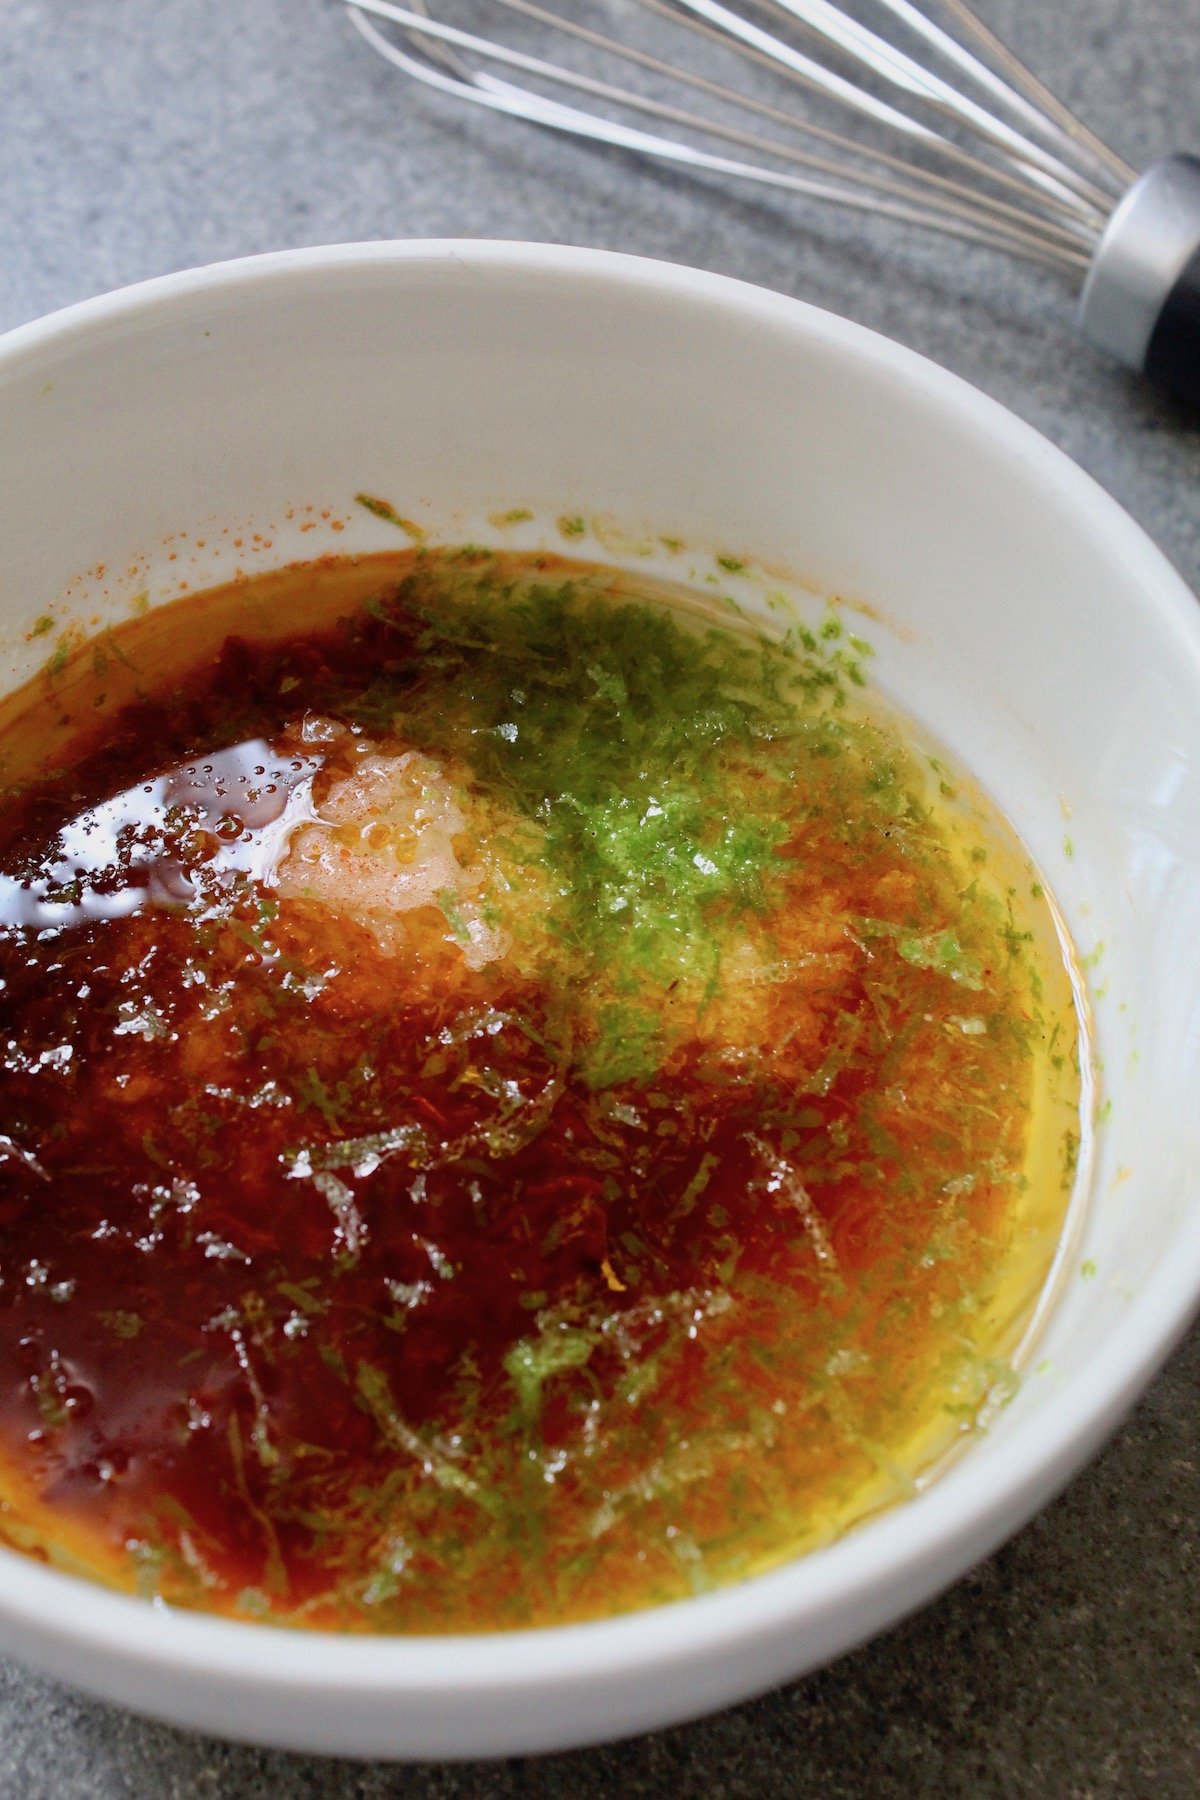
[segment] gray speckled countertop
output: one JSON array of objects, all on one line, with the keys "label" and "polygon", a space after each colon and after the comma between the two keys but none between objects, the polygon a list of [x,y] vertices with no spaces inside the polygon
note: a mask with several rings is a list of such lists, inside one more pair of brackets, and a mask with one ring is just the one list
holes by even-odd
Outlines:
[{"label": "gray speckled countertop", "polygon": [[[331,0],[0,0],[0,329],[122,283],[214,259],[288,246],[387,236],[492,236],[587,243],[701,265],[762,283],[839,311],[915,347],[997,397],[1073,455],[1146,527],[1195,587],[1200,585],[1200,423],[1096,358],[1069,330],[1071,298],[1057,279],[933,240],[635,167],[617,153],[574,148],[406,87],[365,50]],[[929,1609],[824,1672],[716,1718],[609,1748],[550,1758],[443,1768],[357,1765],[235,1747],[143,1722],[86,1700],[0,1659],[0,1793],[8,1800],[165,1800],[170,1796],[347,1800],[624,1796],[785,1797],[1044,1796],[1051,1800],[1191,1799],[1200,1789],[1200,1336],[1193,1332],[1104,1455],[1006,1548]],[[1133,164],[1172,149],[1200,148],[1200,35],[1196,0],[978,0],[989,21]]]}]

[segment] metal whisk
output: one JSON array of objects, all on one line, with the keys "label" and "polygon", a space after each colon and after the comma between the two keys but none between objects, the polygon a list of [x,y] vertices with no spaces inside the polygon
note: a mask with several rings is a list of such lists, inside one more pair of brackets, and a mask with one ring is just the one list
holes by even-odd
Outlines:
[{"label": "metal whisk", "polygon": [[[354,24],[375,50],[415,80],[510,116],[699,171],[732,177],[932,229],[1084,277],[1078,323],[1091,340],[1161,384],[1200,402],[1200,158],[1177,154],[1155,164],[1140,177],[1048,91],[960,0],[936,0],[938,19],[907,0],[863,0],[879,30],[827,0],[577,0],[560,12],[528,0],[464,0],[452,21],[453,0],[439,0],[436,18],[423,0],[346,0]],[[524,77],[522,86],[490,71],[497,66]]]}]

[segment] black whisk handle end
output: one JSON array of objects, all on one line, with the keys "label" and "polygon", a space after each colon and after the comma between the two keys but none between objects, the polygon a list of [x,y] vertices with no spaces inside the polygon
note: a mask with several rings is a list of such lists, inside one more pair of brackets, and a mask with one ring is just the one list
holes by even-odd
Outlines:
[{"label": "black whisk handle end", "polygon": [[1174,391],[1200,407],[1200,248],[1199,244],[1168,296],[1148,346],[1144,367],[1148,377],[1157,384]]},{"label": "black whisk handle end", "polygon": [[1079,327],[1091,340],[1162,387],[1200,406],[1200,158],[1177,154],[1154,164],[1141,176],[1115,210],[1091,264],[1080,303]]}]

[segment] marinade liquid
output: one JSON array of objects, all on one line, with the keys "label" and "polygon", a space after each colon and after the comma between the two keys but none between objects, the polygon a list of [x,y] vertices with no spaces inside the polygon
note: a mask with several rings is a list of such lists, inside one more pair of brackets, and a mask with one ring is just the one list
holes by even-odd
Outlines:
[{"label": "marinade liquid", "polygon": [[476,1630],[587,1618],[670,1599],[769,1568],[901,1496],[998,1400],[1060,1237],[1078,1145],[1079,1050],[1072,992],[1047,900],[999,821],[862,690],[866,651],[836,616],[778,642],[705,617],[680,597],[590,565],[466,550],[327,563],[266,576],[147,615],[86,645],[0,709],[0,1540],[30,1553],[176,1604],[312,1627],[405,1632]]}]

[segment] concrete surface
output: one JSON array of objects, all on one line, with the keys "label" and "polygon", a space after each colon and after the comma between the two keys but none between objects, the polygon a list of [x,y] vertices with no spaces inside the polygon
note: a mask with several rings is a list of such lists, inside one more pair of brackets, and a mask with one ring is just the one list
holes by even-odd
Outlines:
[{"label": "concrete surface", "polygon": [[[474,235],[590,243],[723,270],[828,306],[912,345],[1002,400],[1072,454],[1151,532],[1194,586],[1200,585],[1200,421],[1116,371],[1072,336],[1070,288],[1058,278],[916,234],[635,165],[619,153],[576,148],[407,87],[367,51],[332,0],[0,0],[0,328],[119,284],[216,258],[314,242],[407,235]],[[170,1797],[462,1800],[809,1796],[830,1800],[1038,1795],[1054,1800],[1192,1799],[1200,1786],[1200,1335],[1192,1334],[1107,1452],[1007,1548],[931,1608],[829,1670],[722,1716],[622,1745],[549,1759],[445,1768],[361,1766],[234,1747],[128,1718],[0,1661],[0,1795],[12,1800],[166,1800]],[[980,0],[981,9],[1051,86],[1136,166],[1169,149],[1200,148],[1200,32],[1196,0]]]}]

